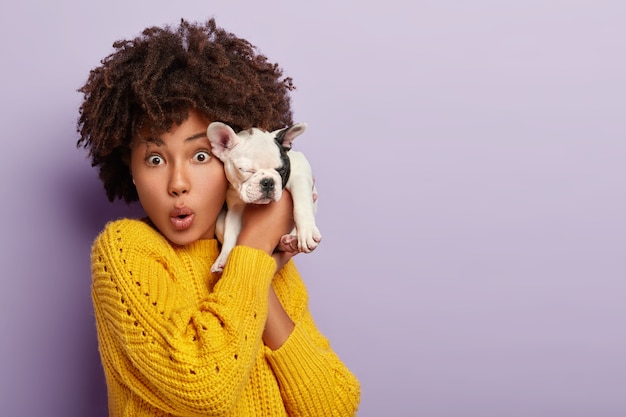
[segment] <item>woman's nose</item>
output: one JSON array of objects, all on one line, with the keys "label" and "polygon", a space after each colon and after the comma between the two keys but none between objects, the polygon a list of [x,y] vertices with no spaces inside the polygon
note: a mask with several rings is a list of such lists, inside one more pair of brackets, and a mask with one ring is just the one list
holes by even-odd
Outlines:
[{"label": "woman's nose", "polygon": [[172,171],[172,173],[168,187],[169,187],[169,193],[174,196],[180,196],[189,192],[190,184],[186,173],[183,167],[177,167],[175,166]]}]

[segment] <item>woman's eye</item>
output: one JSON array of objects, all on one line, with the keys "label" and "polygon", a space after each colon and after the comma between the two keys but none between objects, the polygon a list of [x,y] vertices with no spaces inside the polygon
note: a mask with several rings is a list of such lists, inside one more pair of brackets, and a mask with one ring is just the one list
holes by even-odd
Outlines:
[{"label": "woman's eye", "polygon": [[195,154],[193,158],[195,162],[205,162],[209,160],[210,158],[210,153],[206,151],[200,151]]},{"label": "woman's eye", "polygon": [[161,164],[163,163],[163,159],[160,156],[156,155],[152,155],[153,156],[149,156],[147,159],[148,164],[152,166],[156,166]]}]

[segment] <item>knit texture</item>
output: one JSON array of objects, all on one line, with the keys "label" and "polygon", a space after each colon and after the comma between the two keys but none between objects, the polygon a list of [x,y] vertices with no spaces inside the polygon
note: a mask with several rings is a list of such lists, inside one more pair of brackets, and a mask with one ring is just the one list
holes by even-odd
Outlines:
[{"label": "knit texture", "polygon": [[[308,295],[304,284],[292,260],[275,276],[275,261],[262,251],[240,246],[234,248],[221,277],[209,271],[220,251],[216,240],[202,240],[184,247],[173,246],[145,221],[123,219],[109,223],[95,241],[92,250],[92,294],[101,358],[107,382],[110,417],[143,416],[355,416],[360,398],[359,382],[332,350],[328,341],[317,329],[308,308]],[[279,349],[272,351],[261,340],[268,309],[268,291],[271,284],[295,326],[294,331]]]}]

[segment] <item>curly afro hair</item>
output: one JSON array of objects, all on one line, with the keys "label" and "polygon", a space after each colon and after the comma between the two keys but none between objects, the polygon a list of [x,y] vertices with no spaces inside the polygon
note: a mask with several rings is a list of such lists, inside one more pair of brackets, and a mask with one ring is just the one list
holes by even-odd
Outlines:
[{"label": "curly afro hair", "polygon": [[101,61],[101,65],[90,72],[87,82],[78,91],[84,94],[84,100],[80,107],[77,129],[80,135],[76,146],[88,149],[92,166],[97,167],[109,200],[123,199],[128,203],[139,200],[128,167],[131,143],[144,123],[148,123],[154,135],[158,135],[187,119],[190,110],[197,110],[210,120],[221,121],[230,125],[237,131],[255,126],[268,130],[274,130],[292,124],[290,92],[295,88],[290,77],[283,77],[283,71],[277,64],[271,63],[249,42],[216,26],[214,18],[202,24],[188,22],[183,19],[177,27],[149,27],[136,39],[116,41],[113,45],[115,51]]}]

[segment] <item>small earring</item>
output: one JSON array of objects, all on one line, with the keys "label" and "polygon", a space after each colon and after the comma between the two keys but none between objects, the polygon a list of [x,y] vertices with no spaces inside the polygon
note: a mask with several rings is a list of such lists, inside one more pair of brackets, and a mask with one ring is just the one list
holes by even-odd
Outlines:
[{"label": "small earring", "polygon": [[134,178],[132,178],[132,182],[135,186],[136,184]]}]

